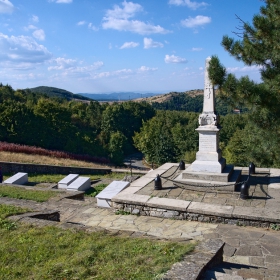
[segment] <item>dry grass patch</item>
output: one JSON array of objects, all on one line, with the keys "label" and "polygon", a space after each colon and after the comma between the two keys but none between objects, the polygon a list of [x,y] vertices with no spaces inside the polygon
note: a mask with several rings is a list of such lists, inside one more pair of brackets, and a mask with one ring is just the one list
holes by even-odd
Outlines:
[{"label": "dry grass patch", "polygon": [[0,154],[0,160],[6,162],[31,163],[29,164],[44,164],[48,165],[67,166],[83,167],[94,168],[105,168],[109,166],[86,162],[82,161],[51,157],[38,155],[32,155],[20,153],[16,153],[6,152],[1,151]]}]

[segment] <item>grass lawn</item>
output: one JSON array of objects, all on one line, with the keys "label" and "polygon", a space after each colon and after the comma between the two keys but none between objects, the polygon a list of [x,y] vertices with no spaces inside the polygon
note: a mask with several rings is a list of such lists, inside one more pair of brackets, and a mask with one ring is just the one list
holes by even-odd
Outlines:
[{"label": "grass lawn", "polygon": [[30,190],[29,190],[19,187],[4,185],[0,185],[0,197],[6,197],[19,199],[34,200],[32,201],[42,202],[46,201],[50,198],[58,195],[60,193],[50,191]]},{"label": "grass lawn", "polygon": [[95,188],[91,188],[85,192],[84,196],[85,194],[85,196],[94,197],[98,194],[105,188],[109,185],[108,184],[104,184],[103,183],[99,184],[95,186],[93,187]]},{"label": "grass lawn", "polygon": [[[0,279],[12,280],[17,279],[89,279],[109,280],[112,279],[126,280],[133,279],[146,280],[153,279],[170,269],[173,263],[181,260],[184,255],[190,252],[194,249],[194,244],[189,243],[183,244],[136,238],[129,238],[112,236],[102,233],[86,233],[82,231],[77,232],[50,227],[38,228],[19,224],[17,228],[13,230],[4,227],[0,225],[0,234],[1,238],[0,247]],[[19,208],[15,208],[7,209],[0,206],[0,217],[4,217],[20,210]]]},{"label": "grass lawn", "polygon": [[[56,174],[34,174],[30,173],[29,175],[28,173],[28,180],[29,182],[44,183],[57,183],[62,179],[68,175]],[[89,177],[92,179],[90,180],[103,179],[107,179],[105,178],[111,179],[120,180],[124,178],[125,177],[125,173],[111,173],[109,174],[105,174],[85,175],[80,175],[84,177]],[[14,174],[4,174],[3,179],[4,180],[5,180],[12,176]]]}]

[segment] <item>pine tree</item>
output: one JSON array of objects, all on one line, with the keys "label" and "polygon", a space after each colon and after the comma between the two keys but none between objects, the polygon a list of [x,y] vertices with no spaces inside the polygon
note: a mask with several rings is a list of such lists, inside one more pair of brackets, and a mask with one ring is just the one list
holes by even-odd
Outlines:
[{"label": "pine tree", "polygon": [[230,55],[249,66],[257,66],[260,70],[262,83],[256,83],[245,76],[238,79],[232,74],[227,74],[224,67],[220,62],[217,56],[213,56],[210,63],[209,72],[210,78],[215,85],[220,89],[220,96],[228,99],[233,104],[239,106],[245,105],[250,107],[253,113],[253,120],[259,127],[266,128],[271,128],[278,124],[278,120],[280,113],[280,0],[264,0],[266,6],[260,7],[260,14],[254,16],[251,24],[245,22],[240,19],[241,26],[235,34],[240,38],[236,40],[228,36],[224,36],[221,44]]}]

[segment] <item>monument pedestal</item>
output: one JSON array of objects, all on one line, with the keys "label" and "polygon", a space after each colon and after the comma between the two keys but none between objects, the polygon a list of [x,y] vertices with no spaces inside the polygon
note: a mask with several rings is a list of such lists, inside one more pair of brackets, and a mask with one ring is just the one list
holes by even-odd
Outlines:
[{"label": "monument pedestal", "polygon": [[221,155],[221,151],[219,148],[219,133],[220,129],[216,126],[210,125],[204,125],[206,126],[199,126],[196,130],[199,134],[199,150],[196,155],[196,160],[192,164],[190,168],[191,171],[196,172],[218,173],[222,173],[223,170],[226,165],[226,161]]}]

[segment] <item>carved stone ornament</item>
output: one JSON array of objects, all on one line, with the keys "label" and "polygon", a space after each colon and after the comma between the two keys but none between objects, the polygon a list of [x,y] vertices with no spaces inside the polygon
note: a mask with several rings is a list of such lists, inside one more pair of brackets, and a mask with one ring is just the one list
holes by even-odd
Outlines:
[{"label": "carved stone ornament", "polygon": [[203,113],[199,115],[199,125],[202,126],[206,126],[204,125],[211,126],[217,126],[218,124],[218,116],[212,112],[203,112]]}]

